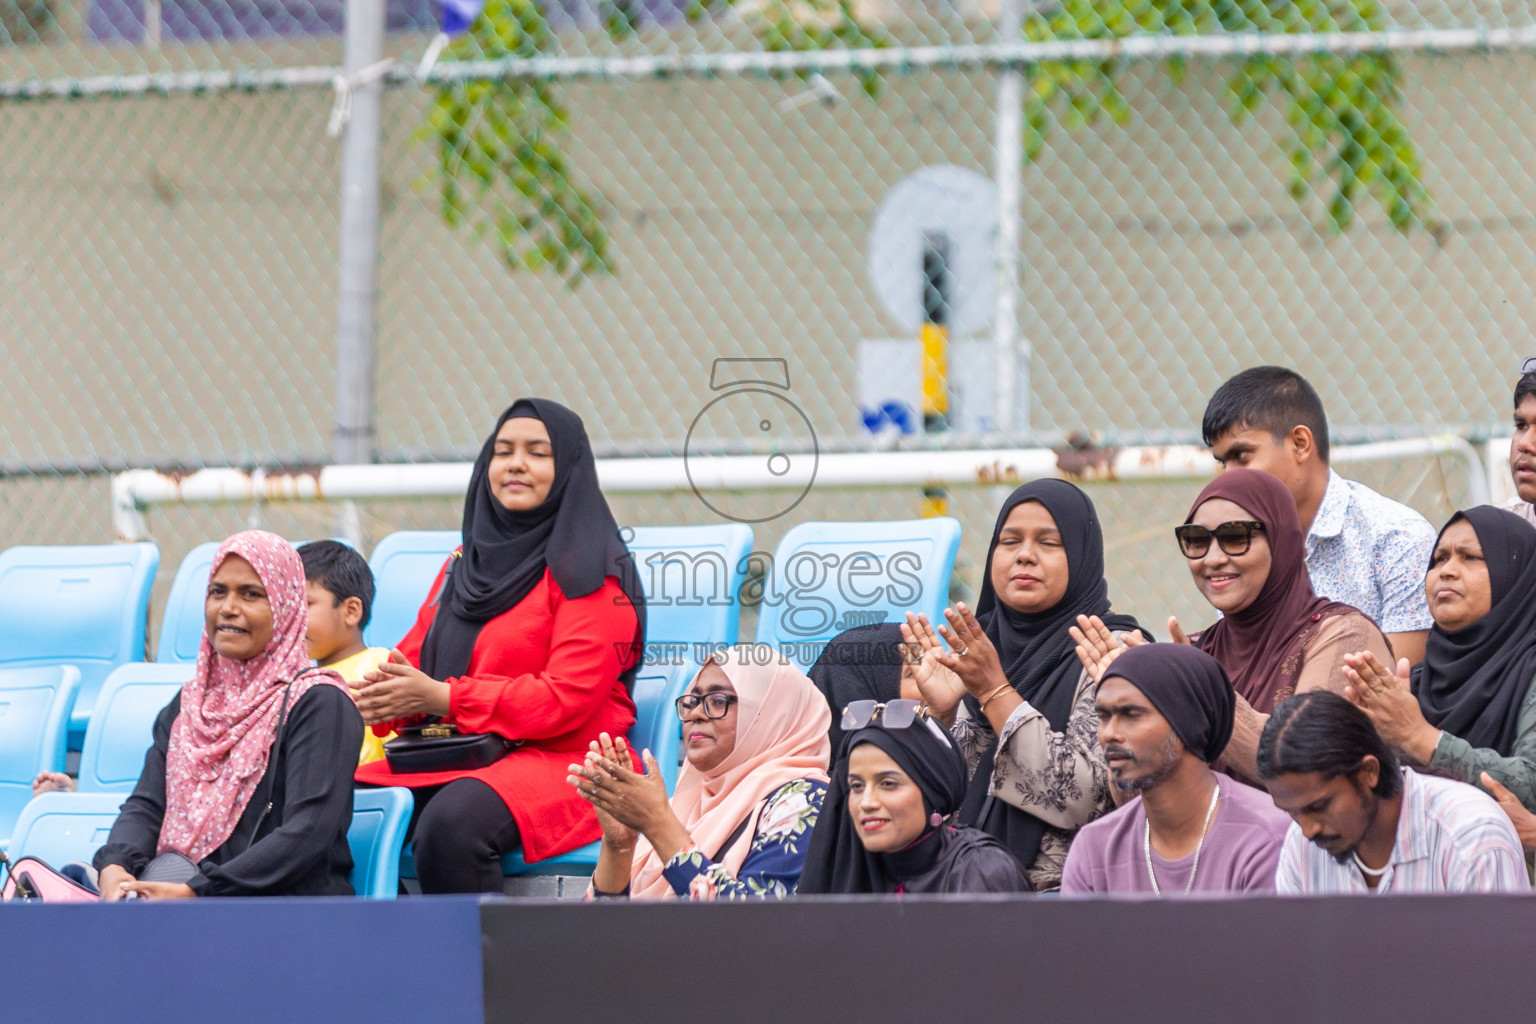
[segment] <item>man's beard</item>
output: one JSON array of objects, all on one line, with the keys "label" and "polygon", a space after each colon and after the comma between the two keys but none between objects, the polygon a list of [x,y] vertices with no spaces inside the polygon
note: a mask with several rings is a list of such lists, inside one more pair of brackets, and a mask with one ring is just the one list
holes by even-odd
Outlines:
[{"label": "man's beard", "polygon": [[1152,754],[1153,760],[1143,761],[1138,757],[1136,763],[1146,763],[1153,766],[1150,771],[1141,776],[1127,780],[1111,779],[1118,790],[1125,793],[1139,793],[1156,787],[1168,779],[1177,768],[1183,748],[1181,742],[1171,732]]},{"label": "man's beard", "polygon": [[1378,817],[1380,799],[1373,790],[1367,788],[1357,782],[1355,786],[1367,808],[1367,814],[1365,827],[1362,831],[1360,840],[1348,850],[1341,854],[1334,854],[1336,861],[1342,865],[1347,865],[1356,854],[1359,844],[1369,832]]}]

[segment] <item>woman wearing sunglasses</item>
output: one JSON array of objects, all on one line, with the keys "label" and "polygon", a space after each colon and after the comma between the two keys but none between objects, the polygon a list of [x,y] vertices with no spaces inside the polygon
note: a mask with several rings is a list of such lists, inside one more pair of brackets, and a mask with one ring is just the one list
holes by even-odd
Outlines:
[{"label": "woman wearing sunglasses", "polygon": [[604,833],[590,895],[597,897],[713,899],[781,898],[794,892],[827,785],[829,708],[819,690],[776,649],[765,645],[742,645],[718,652],[699,671],[688,691],[676,701],[686,757],[671,801],[652,752],[643,751],[644,773],[635,772],[625,740],[603,734],[580,765],[571,765],[568,781],[595,809]]},{"label": "woman wearing sunglasses", "polygon": [[915,700],[901,699],[882,704],[868,699],[849,704],[840,722],[847,735],[844,758],[838,765],[805,862],[798,892],[842,894],[1024,892],[1032,888],[1022,865],[1000,841],[976,828],[948,823],[966,794],[967,766],[953,739]]},{"label": "woman wearing sunglasses", "polygon": [[[1186,522],[1174,531],[1197,588],[1222,617],[1192,640],[1224,666],[1239,697],[1233,734],[1223,755],[1224,766],[1247,779],[1257,779],[1256,754],[1259,737],[1272,709],[1291,695],[1321,688],[1342,694],[1345,686],[1345,654],[1368,650],[1389,662],[1392,649],[1376,623],[1355,608],[1315,596],[1305,566],[1305,542],[1291,494],[1277,478],[1260,471],[1238,468],[1223,472],[1200,492]],[[1169,622],[1174,641],[1189,642],[1174,619]]]}]

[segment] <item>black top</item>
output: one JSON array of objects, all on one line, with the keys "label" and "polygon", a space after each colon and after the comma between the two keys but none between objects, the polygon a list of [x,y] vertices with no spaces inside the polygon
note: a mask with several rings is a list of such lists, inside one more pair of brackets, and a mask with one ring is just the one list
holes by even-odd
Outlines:
[{"label": "black top", "polygon": [[888,730],[874,726],[848,734],[836,764],[807,851],[797,891],[802,894],[831,893],[840,894],[908,892],[1028,892],[1033,888],[1019,861],[1003,843],[976,828],[935,824],[913,844],[895,853],[869,853],[857,835],[848,810],[849,788],[848,761],[853,748],[870,743],[885,752],[922,792],[925,814],[946,817],[953,813],[965,795],[966,763],[948,733],[932,718],[921,718],[905,729]]},{"label": "black top", "polygon": [[1031,892],[1033,888],[1021,864],[1000,841],[975,828],[966,826],[943,826],[907,849],[883,856],[889,875],[887,892],[920,893],[992,893]]},{"label": "black top", "polygon": [[[351,824],[353,777],[365,730],[359,713],[348,695],[335,686],[315,686],[293,705],[268,764],[277,764],[278,778],[264,776],[229,839],[200,863],[200,872],[188,882],[198,896],[316,895],[354,896],[349,876],[354,864],[345,835]],[[137,877],[155,856],[165,804],[165,765],[172,725],[180,710],[180,693],[157,716],[153,741],[136,788],[124,804],[107,842],[92,861],[98,870],[116,864]],[[270,794],[272,809],[256,831]]]}]

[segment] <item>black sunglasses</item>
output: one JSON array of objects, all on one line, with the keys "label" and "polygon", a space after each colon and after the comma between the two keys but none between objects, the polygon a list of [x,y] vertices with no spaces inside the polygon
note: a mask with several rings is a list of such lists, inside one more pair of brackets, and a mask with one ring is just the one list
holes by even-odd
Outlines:
[{"label": "black sunglasses", "polygon": [[887,702],[868,700],[853,701],[844,707],[840,726],[844,732],[850,732],[868,727],[878,718],[880,727],[890,730],[909,728],[915,721],[927,716],[927,709],[921,701],[910,699],[900,699]]},{"label": "black sunglasses", "polygon": [[735,695],[717,691],[702,695],[690,693],[681,696],[674,701],[678,720],[686,720],[687,716],[702,705],[706,717],[710,719],[721,719],[727,714],[731,705],[740,699]]},{"label": "black sunglasses", "polygon": [[1183,555],[1190,560],[1202,558],[1208,553],[1213,536],[1224,553],[1231,556],[1240,556],[1250,549],[1253,534],[1265,532],[1263,524],[1257,521],[1231,521],[1217,525],[1214,529],[1194,524],[1186,524],[1176,527],[1174,531]]}]

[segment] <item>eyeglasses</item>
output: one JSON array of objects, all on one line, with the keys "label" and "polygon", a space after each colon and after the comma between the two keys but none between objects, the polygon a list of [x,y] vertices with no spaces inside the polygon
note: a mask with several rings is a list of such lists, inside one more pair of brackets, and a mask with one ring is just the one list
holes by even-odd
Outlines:
[{"label": "eyeglasses", "polygon": [[1536,372],[1536,357],[1529,357],[1524,359],[1521,365],[1520,372],[1523,375]]},{"label": "eyeglasses", "polygon": [[846,733],[869,727],[878,715],[880,727],[890,730],[909,728],[916,720],[927,716],[927,709],[921,701],[910,699],[900,699],[887,702],[868,700],[853,701],[844,707],[840,726]]},{"label": "eyeglasses", "polygon": [[739,700],[737,696],[722,692],[713,692],[702,695],[689,693],[676,698],[675,705],[677,715],[680,720],[686,720],[689,714],[703,705],[706,718],[719,719],[724,717],[733,703]]},{"label": "eyeglasses", "polygon": [[1194,524],[1186,524],[1175,528],[1175,534],[1183,554],[1188,559],[1202,559],[1209,550],[1213,536],[1223,552],[1231,556],[1240,556],[1250,549],[1253,534],[1265,532],[1263,524],[1257,521],[1231,521],[1217,525],[1214,529]]}]

